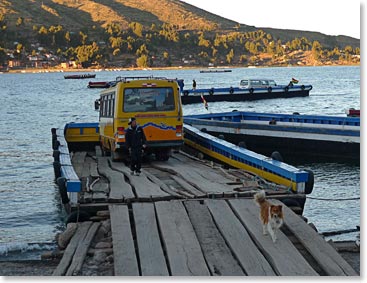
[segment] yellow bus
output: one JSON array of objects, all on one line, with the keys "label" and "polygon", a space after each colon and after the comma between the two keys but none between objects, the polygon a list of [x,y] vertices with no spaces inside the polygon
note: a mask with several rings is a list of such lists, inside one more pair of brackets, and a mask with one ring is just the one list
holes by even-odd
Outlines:
[{"label": "yellow bus", "polygon": [[101,92],[100,99],[99,115],[100,141],[103,155],[111,155],[112,160],[119,160],[127,157],[127,148],[125,144],[125,134],[128,127],[128,121],[130,117],[135,117],[139,125],[143,128],[146,138],[147,147],[144,153],[151,154],[155,154],[157,160],[168,160],[171,149],[180,148],[183,144],[183,117],[181,99],[177,82],[173,80],[165,78],[147,77],[126,77],[122,78],[117,78],[114,86]]}]

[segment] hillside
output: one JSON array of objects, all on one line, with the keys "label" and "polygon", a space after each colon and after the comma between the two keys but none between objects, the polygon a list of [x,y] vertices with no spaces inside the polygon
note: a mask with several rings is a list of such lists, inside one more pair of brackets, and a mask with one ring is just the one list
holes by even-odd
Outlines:
[{"label": "hillside", "polygon": [[[127,29],[130,22],[137,22],[143,25],[147,29],[153,25],[160,26],[165,22],[174,26],[179,30],[184,30],[197,31],[201,30],[212,31],[228,31],[249,32],[259,30],[256,27],[237,23],[205,11],[189,4],[176,0],[41,0],[0,0],[0,14],[7,15],[7,29],[17,31],[17,19],[22,18],[24,23],[22,27],[24,32],[30,31],[34,25],[39,26],[63,25],[66,29],[77,31],[84,30],[97,32],[109,24],[118,23],[122,28]],[[319,41],[321,45],[327,48],[332,48],[336,47],[343,48],[348,45],[354,48],[359,47],[360,40],[344,36],[330,36],[315,32],[261,28],[266,32],[271,34],[275,38],[285,42],[295,38],[305,37],[311,41]],[[244,22],[247,20],[244,15]]]}]

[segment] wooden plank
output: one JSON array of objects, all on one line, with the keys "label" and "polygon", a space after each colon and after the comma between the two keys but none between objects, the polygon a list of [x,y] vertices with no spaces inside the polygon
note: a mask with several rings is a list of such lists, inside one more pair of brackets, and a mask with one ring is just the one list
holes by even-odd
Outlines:
[{"label": "wooden plank", "polygon": [[133,203],[133,210],[139,256],[141,272],[142,276],[168,276],[169,274],[164,255],[163,248],[162,248],[156,220],[154,205],[153,203]]},{"label": "wooden plank", "polygon": [[95,234],[100,226],[100,222],[94,222],[90,227],[83,240],[79,243],[67,272],[66,271],[66,276],[74,276],[79,275],[81,269],[89,247],[93,239]]},{"label": "wooden plank", "polygon": [[232,181],[224,176],[212,170],[211,171],[205,166],[199,167],[192,161],[187,164],[173,159],[166,162],[158,162],[154,163],[154,167],[163,170],[167,171],[174,172],[174,175],[180,176],[184,180],[192,186],[202,192],[209,194],[216,193],[233,192],[233,188],[225,183]]},{"label": "wooden plank", "polygon": [[198,190],[198,189],[191,185],[183,179],[177,176],[172,175],[171,178],[179,184],[180,186],[191,194],[192,194],[197,197],[203,197],[207,195],[201,191]]},{"label": "wooden plank", "polygon": [[198,201],[186,201],[184,203],[187,209],[189,217],[194,228],[208,266],[212,275],[223,276],[244,276],[245,274],[235,258],[233,257],[232,253],[221,234],[218,230],[206,205],[202,204]]},{"label": "wooden plank", "polygon": [[65,275],[66,271],[67,271],[76,250],[81,240],[82,240],[92,224],[91,220],[86,222],[84,222],[80,223],[78,228],[74,235],[70,241],[59,264],[52,274],[52,276],[60,276]]},{"label": "wooden plank", "polygon": [[[314,230],[309,227],[306,222],[302,220],[299,216],[292,212],[288,207],[284,206],[285,222],[288,228],[297,238],[303,245],[327,274],[331,276],[358,276],[358,274],[342,257],[332,246],[328,243]],[[280,205],[281,201],[274,201],[274,203],[278,202]]]},{"label": "wooden plank", "polygon": [[152,174],[150,173],[146,170],[142,169],[142,172],[146,175],[148,179],[160,186],[161,189],[168,194],[173,196],[174,197],[178,198],[182,198],[182,196],[171,189],[168,185],[163,182],[158,178]]},{"label": "wooden plank", "polygon": [[109,199],[110,202],[120,202],[124,200],[130,200],[135,198],[131,185],[126,182],[123,174],[114,170],[112,170],[109,166],[107,157],[98,157],[97,161],[98,163],[98,170],[100,174],[106,177],[109,181],[110,190]]},{"label": "wooden plank", "polygon": [[111,226],[113,243],[114,263],[114,276],[139,276],[139,271],[137,259],[135,252],[135,248],[130,224],[129,213],[127,205],[109,205],[110,216],[111,222]]},{"label": "wooden plank", "polygon": [[277,232],[277,242],[273,244],[271,237],[268,235],[263,235],[262,226],[259,219],[259,208],[255,203],[253,199],[238,199],[236,200],[229,200],[229,203],[240,220],[256,243],[256,244],[278,275],[287,276],[317,276],[317,273],[310,265],[294,246],[290,240],[280,231]]},{"label": "wooden plank", "polygon": [[129,180],[131,185],[134,189],[136,195],[139,200],[144,200],[157,199],[155,200],[171,199],[171,195],[161,190],[160,186],[154,183],[147,178],[143,173],[139,176],[135,176],[130,174],[130,170],[125,164],[117,162],[112,162],[111,165],[112,169],[123,173]]},{"label": "wooden plank", "polygon": [[271,266],[261,252],[260,252],[248,233],[245,228],[234,214],[232,210],[224,200],[205,200],[206,203],[214,219],[214,220],[226,241],[226,242],[248,276],[272,276],[276,275]]},{"label": "wooden plank", "polygon": [[97,163],[96,161],[92,159],[91,163],[90,164],[90,176],[92,176],[94,178],[98,178],[99,176],[99,175],[97,167]]},{"label": "wooden plank", "polygon": [[164,244],[172,276],[209,276],[210,273],[206,265],[204,257],[202,253],[201,248],[190,221],[183,205],[181,201],[163,201],[161,202],[156,202],[155,204],[159,227],[162,235],[162,240]]},{"label": "wooden plank", "polygon": [[74,152],[73,156],[72,157],[72,163],[75,171],[79,178],[82,178],[82,174],[84,166],[84,161],[86,156],[86,152]]}]

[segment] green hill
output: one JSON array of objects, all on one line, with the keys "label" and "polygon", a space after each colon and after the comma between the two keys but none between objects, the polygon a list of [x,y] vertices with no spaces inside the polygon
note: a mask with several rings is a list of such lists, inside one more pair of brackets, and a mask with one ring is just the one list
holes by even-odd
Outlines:
[{"label": "green hill", "polygon": [[[57,0],[0,0],[0,14],[6,15],[7,21],[7,28],[14,31],[18,30],[16,25],[19,18],[22,18],[24,23],[22,32],[29,32],[34,25],[39,26],[63,25],[68,30],[79,32],[80,30],[97,31],[101,28],[105,28],[108,24],[117,23],[122,27],[128,29],[129,22],[137,22],[141,24],[146,28],[150,28],[152,25],[161,26],[164,22],[174,26],[179,30],[230,31],[249,32],[259,30],[255,27],[238,23],[213,14],[181,1],[175,0]],[[334,48],[335,46],[343,48],[348,44],[354,48],[359,47],[361,40],[345,36],[331,36],[315,32],[262,28],[266,33],[271,33],[274,38],[279,39],[284,42],[297,38],[304,37],[311,41],[319,41],[321,45],[327,48]],[[244,22],[247,20],[244,14]]]}]

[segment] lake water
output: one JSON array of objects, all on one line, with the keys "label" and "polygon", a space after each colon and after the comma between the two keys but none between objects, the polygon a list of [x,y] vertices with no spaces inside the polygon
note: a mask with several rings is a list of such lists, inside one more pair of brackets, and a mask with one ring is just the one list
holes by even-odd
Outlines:
[{"label": "lake water", "polygon": [[[62,211],[57,188],[54,179],[50,128],[55,127],[63,127],[66,122],[98,122],[98,113],[94,109],[94,101],[98,98],[100,89],[87,89],[88,80],[64,80],[64,73],[23,73],[19,74],[0,74],[0,97],[3,105],[0,109],[0,200],[0,260],[38,258],[41,252],[55,247],[54,236],[63,229],[65,216]],[[273,79],[279,84],[287,84],[292,77],[297,78],[300,84],[313,84],[313,89],[307,98],[278,99],[242,102],[229,102],[209,103],[209,111],[213,113],[234,110],[245,111],[281,113],[292,113],[345,116],[345,110],[349,108],[360,109],[360,67],[291,67],[289,68],[239,68],[227,73],[200,73],[198,69],[189,70],[105,71],[97,72],[94,81],[114,80],[118,76],[162,76],[170,78],[181,78],[185,80],[185,88],[191,88],[192,80],[196,80],[198,88],[238,86],[240,79],[248,77],[269,78]],[[304,214],[321,232],[356,228],[360,223],[360,165],[339,163],[300,163],[296,167],[311,169],[315,175],[314,189],[306,203]],[[201,104],[184,106],[184,114],[209,113]],[[332,238],[339,240],[355,240],[358,233],[349,233]]]}]

